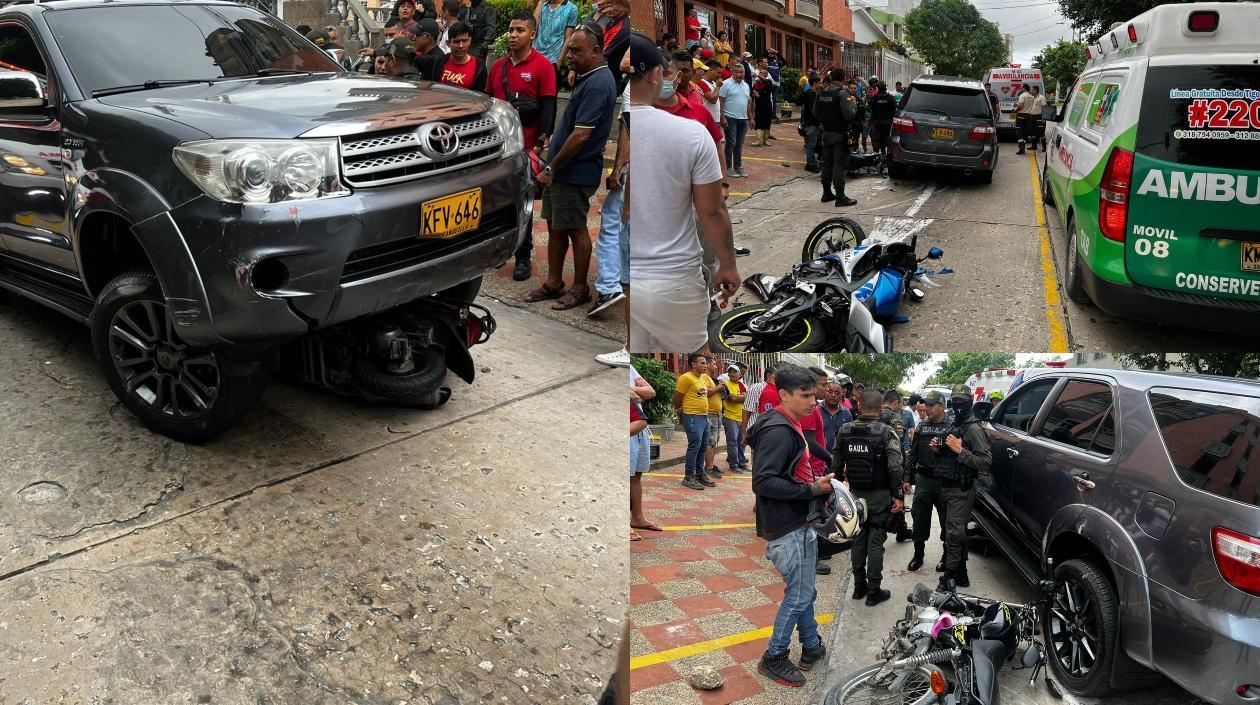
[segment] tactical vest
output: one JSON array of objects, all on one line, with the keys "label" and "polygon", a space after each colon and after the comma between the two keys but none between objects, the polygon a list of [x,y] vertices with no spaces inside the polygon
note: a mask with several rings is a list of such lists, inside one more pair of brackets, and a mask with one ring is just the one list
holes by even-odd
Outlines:
[{"label": "tactical vest", "polygon": [[841,458],[846,468],[845,475],[852,490],[889,489],[889,478],[884,435],[887,425],[876,420],[868,425],[860,425],[851,422],[843,425],[838,434]]},{"label": "tactical vest", "polygon": [[844,119],[841,103],[843,99],[839,90],[833,89],[828,89],[820,92],[816,100],[816,109],[823,131],[828,132],[843,133],[847,131],[847,123]]},{"label": "tactical vest", "polygon": [[[941,451],[937,459],[936,470],[936,476],[944,485],[969,488],[973,479],[971,469],[958,465],[958,455],[945,446],[943,437]],[[964,438],[964,429],[967,424],[976,422],[969,418],[962,425],[951,424],[948,429],[946,435],[953,435],[959,438]]]},{"label": "tactical vest", "polygon": [[916,432],[917,453],[916,458],[916,472],[934,478],[939,456],[932,450],[931,443],[933,438],[937,438],[938,447],[944,451],[949,450],[945,447],[944,440],[948,434],[950,425],[947,421],[935,422],[924,420],[918,426]]}]

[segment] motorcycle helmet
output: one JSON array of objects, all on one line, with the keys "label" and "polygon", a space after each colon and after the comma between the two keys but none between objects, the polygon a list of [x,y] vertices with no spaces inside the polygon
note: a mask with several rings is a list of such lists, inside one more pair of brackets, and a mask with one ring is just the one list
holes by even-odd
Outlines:
[{"label": "motorcycle helmet", "polygon": [[846,486],[834,479],[831,482],[833,490],[831,494],[818,499],[824,500],[810,518],[812,527],[820,540],[835,544],[846,544],[852,541],[861,531],[867,516],[866,500],[854,498]]},{"label": "motorcycle helmet", "polygon": [[959,423],[966,421],[971,412],[973,403],[971,397],[965,394],[956,393],[951,396],[948,406],[954,413],[955,421]]},{"label": "motorcycle helmet", "polygon": [[1017,646],[1018,636],[1013,614],[1008,606],[1004,603],[995,603],[986,609],[981,619],[980,636],[984,639],[999,641],[1005,646],[1008,659],[1014,655]]}]

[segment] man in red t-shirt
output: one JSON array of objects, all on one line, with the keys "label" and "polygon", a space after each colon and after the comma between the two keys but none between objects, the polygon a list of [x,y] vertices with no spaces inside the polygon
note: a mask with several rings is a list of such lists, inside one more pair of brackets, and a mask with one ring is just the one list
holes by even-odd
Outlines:
[{"label": "man in red t-shirt", "polygon": [[[826,441],[825,424],[820,410],[816,404],[810,414],[801,418],[799,425],[806,440],[812,475],[809,481],[827,474],[832,459]],[[814,572],[820,575],[828,575],[831,571],[830,565],[821,562],[831,557],[832,553],[825,553],[821,544]],[[819,367],[810,367],[809,370],[818,381],[818,390],[824,389],[828,381],[828,374]]]},{"label": "man in red t-shirt", "polygon": [[451,52],[445,62],[440,63],[437,73],[439,82],[458,87],[486,93],[486,72],[484,64],[469,53],[472,41],[472,30],[465,22],[456,22],[448,28],[448,42]]},{"label": "man in red t-shirt", "polygon": [[700,38],[700,31],[702,26],[698,18],[698,10],[693,6],[689,11],[685,23],[685,46],[689,49],[693,46],[699,44]]},{"label": "man in red t-shirt", "polygon": [[[660,97],[654,103],[655,107],[677,116],[696,121],[703,124],[715,141],[715,149],[720,149],[722,138],[722,131],[709,112],[702,104],[694,101],[689,96],[694,95],[703,99],[690,85],[692,73],[692,60],[688,52],[679,52],[667,63],[663,76],[666,86],[674,86],[674,91],[666,97]],[[719,162],[723,162],[719,151]]]},{"label": "man in red t-shirt", "polygon": [[[498,60],[490,69],[487,79],[487,92],[493,97],[512,102],[516,99],[530,99],[538,105],[534,114],[521,115],[525,149],[541,148],[554,129],[557,87],[553,63],[532,46],[537,30],[536,20],[531,13],[522,12],[511,18],[508,30],[509,55]],[[506,71],[506,91],[504,79]]]}]

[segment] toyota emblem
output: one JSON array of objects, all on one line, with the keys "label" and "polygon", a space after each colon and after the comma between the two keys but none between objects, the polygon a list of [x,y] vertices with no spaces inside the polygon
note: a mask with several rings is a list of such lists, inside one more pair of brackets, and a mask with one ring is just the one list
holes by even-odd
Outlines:
[{"label": "toyota emblem", "polygon": [[939,118],[939,122],[944,123],[948,122],[949,118],[945,116],[943,116]]},{"label": "toyota emblem", "polygon": [[454,156],[459,147],[459,136],[453,127],[443,122],[437,122],[424,125],[417,132],[417,139],[422,150],[431,157],[441,159]]}]

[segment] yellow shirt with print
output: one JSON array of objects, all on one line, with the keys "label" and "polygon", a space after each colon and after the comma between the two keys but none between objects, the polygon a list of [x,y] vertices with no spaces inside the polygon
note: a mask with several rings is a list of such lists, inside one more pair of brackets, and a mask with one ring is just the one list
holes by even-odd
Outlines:
[{"label": "yellow shirt with print", "polygon": [[676,384],[676,392],[683,394],[683,414],[704,416],[708,414],[710,405],[709,397],[711,392],[716,396],[714,381],[706,374],[698,375],[688,371],[679,377]]},{"label": "yellow shirt with print", "polygon": [[[729,397],[724,403],[724,418],[736,421],[742,421],[743,407],[743,401],[732,401]],[[728,380],[725,384],[730,395],[740,395],[740,383]]]}]

